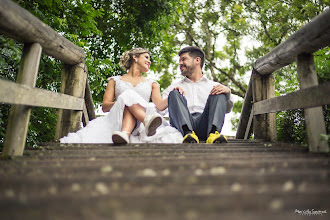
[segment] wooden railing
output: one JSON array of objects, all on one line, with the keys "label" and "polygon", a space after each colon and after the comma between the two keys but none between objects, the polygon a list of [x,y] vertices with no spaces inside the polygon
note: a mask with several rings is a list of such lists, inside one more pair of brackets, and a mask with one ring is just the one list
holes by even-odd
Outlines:
[{"label": "wooden railing", "polygon": [[[55,108],[59,109],[55,138],[57,140],[71,132],[77,131],[80,127],[83,119],[84,125],[90,120],[95,118],[94,106],[87,78],[87,68],[84,62],[85,54],[82,49],[63,37],[26,10],[9,0],[0,0],[0,34],[2,34],[24,44],[24,46],[16,83],[0,79],[0,103],[11,104],[11,107],[2,156],[22,156],[25,145],[30,113],[32,107],[42,107]],[[61,78],[61,93],[57,93],[41,89],[35,88],[41,54],[42,52],[59,60],[64,63]]]},{"label": "wooden railing", "polygon": [[[321,134],[326,134],[325,124],[322,109],[322,105],[326,105],[330,104],[330,81],[319,86],[312,53],[330,45],[330,9],[328,9],[308,23],[289,38],[270,52],[256,61],[253,68],[251,77],[245,97],[241,115],[236,136],[237,139],[247,139],[253,131],[254,138],[272,141],[277,141],[276,118],[276,112],[295,109],[304,109],[305,118],[308,141],[309,148],[311,152],[329,152],[328,144],[326,140],[322,140]],[[272,74],[275,71],[293,62],[297,62],[297,68],[300,90],[288,94],[284,96],[275,97],[275,83]]]}]

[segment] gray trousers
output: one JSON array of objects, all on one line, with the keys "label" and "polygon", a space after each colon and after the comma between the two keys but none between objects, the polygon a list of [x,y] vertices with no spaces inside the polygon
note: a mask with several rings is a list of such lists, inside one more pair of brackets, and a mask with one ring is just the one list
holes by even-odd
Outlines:
[{"label": "gray trousers", "polygon": [[201,140],[205,141],[208,137],[213,125],[215,126],[217,131],[220,133],[223,125],[226,111],[226,105],[227,103],[225,94],[215,95],[209,95],[203,113],[195,113],[191,114],[187,106],[187,101],[185,97],[178,92],[178,90],[174,90],[169,93],[168,99],[168,106],[170,122],[171,125],[176,128],[184,135],[183,127],[184,125],[188,126],[189,130],[194,131],[199,138]]}]

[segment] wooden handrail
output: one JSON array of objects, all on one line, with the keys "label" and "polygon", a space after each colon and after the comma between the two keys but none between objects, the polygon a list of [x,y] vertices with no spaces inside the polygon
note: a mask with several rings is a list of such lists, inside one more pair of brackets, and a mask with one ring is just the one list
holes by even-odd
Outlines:
[{"label": "wooden handrail", "polygon": [[56,108],[74,110],[82,110],[83,108],[84,99],[71,96],[65,94],[52,92],[47,90],[36,88],[32,88],[28,86],[19,84],[5,80],[0,80],[0,103],[12,104],[19,105],[24,105],[34,107]]},{"label": "wooden handrail", "polygon": [[20,42],[27,43],[39,43],[42,48],[44,53],[57,59],[62,61],[67,64],[71,64],[72,65],[84,62],[85,54],[83,50],[56,32],[50,27],[48,26],[26,10],[10,0],[0,0],[0,33],[7,36]]},{"label": "wooden handrail", "polygon": [[[251,124],[253,124],[254,129],[255,139],[259,138],[269,140],[274,140],[276,135],[276,119],[274,112],[301,108],[305,109],[306,118],[307,130],[310,151],[325,152],[329,151],[327,141],[321,140],[320,135],[326,133],[322,111],[322,105],[330,104],[330,84],[326,83],[322,85],[318,85],[312,53],[330,45],[330,8],[322,13],[295,33],[284,42],[262,57],[255,62],[248,88],[246,93],[238,127],[236,134],[236,138],[240,139],[247,138],[251,128]],[[293,62],[297,61],[300,89],[299,90],[280,97],[274,97],[274,87],[273,80],[269,80],[273,72]],[[249,120],[253,117],[253,123]]]},{"label": "wooden handrail", "polygon": [[293,63],[298,55],[304,53],[308,54],[313,53],[324,47],[328,46],[330,43],[330,9],[326,9],[323,13],[316,17],[310,22],[304,26],[296,32],[285,41],[276,47],[266,55],[258,59],[257,60],[254,65],[254,68],[257,73],[261,75],[267,75],[271,74],[275,71],[289,64]]},{"label": "wooden handrail", "polygon": [[254,115],[264,114],[274,112],[284,111],[296,109],[302,109],[316,107],[324,105],[330,104],[330,82],[326,82],[318,86],[315,86],[308,88],[289,93],[283,96],[276,97],[274,98],[261,101],[254,104]]},{"label": "wooden handrail", "polygon": [[[66,135],[79,129],[82,119],[86,125],[90,119],[95,119],[95,112],[92,98],[87,78],[87,66],[84,64],[85,54],[83,50],[56,32],[33,15],[15,3],[9,0],[0,0],[0,33],[6,36],[14,39],[24,44],[23,52],[19,70],[17,83],[10,82],[6,80],[0,80],[0,102],[12,105],[9,117],[4,146],[2,156],[6,157],[22,155],[25,145],[27,131],[30,115],[31,107],[46,107],[59,109],[55,138],[58,139]],[[61,93],[57,93],[41,89],[35,88],[41,53],[44,53],[57,59],[62,61],[64,65],[61,78]],[[84,110],[84,119],[82,118]]]}]

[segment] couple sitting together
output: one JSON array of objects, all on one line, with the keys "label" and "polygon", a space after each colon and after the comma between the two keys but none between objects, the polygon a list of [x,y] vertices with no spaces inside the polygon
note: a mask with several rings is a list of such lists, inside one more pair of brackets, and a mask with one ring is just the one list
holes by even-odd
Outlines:
[{"label": "couple sitting together", "polygon": [[[60,143],[112,143],[116,144],[139,143],[199,143],[199,141],[206,141],[206,143],[218,143],[227,142],[227,138],[220,133],[224,122],[225,114],[231,111],[233,104],[230,98],[231,90],[227,87],[217,82],[211,81],[204,76],[202,72],[205,54],[200,48],[193,46],[183,48],[178,54],[180,58],[179,62],[181,74],[185,77],[181,81],[171,84],[168,88],[164,90],[162,98],[159,84],[153,80],[147,79],[141,74],[148,71],[151,64],[149,51],[141,48],[135,48],[124,53],[121,58],[120,64],[127,74],[120,76],[114,76],[110,78],[103,98],[102,109],[105,112],[109,112],[105,116],[99,117],[93,120],[85,127],[78,131],[60,139]],[[169,124],[162,116],[166,109],[169,114]],[[149,103],[150,98],[153,103]]]}]

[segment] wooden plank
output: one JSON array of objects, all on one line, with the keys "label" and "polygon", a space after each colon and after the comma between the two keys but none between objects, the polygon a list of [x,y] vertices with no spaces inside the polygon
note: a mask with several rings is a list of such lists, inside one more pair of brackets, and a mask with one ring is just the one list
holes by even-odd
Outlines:
[{"label": "wooden plank", "polygon": [[249,118],[246,128],[244,136],[245,141],[247,139],[248,139],[252,132],[251,130],[253,118],[254,115],[253,114],[254,110],[253,112],[254,106],[252,106],[252,107]]},{"label": "wooden plank", "polygon": [[266,100],[263,100],[259,102],[254,103],[254,115],[264,114],[267,113],[283,111],[297,109],[301,109],[315,107],[330,104],[330,81],[321,85],[312,87],[305,89],[300,90],[281,96]]},{"label": "wooden plank", "polygon": [[[62,123],[63,109],[58,109],[57,125],[56,126],[55,135],[54,139],[55,141],[59,140],[62,136],[61,137],[62,127]],[[65,89],[68,76],[67,71],[69,69],[65,67],[68,65],[64,65],[61,72],[61,87],[60,91],[63,95],[65,93]]]},{"label": "wooden plank", "polygon": [[[65,94],[71,95],[80,98],[84,98],[85,94],[85,89],[87,77],[86,71],[87,72],[86,66],[83,62],[78,65],[73,66],[69,65],[65,65],[62,72],[62,76],[65,81],[65,83],[62,79],[62,86],[61,91],[64,91]],[[55,136],[56,140],[67,135],[67,134],[71,132],[75,132],[80,129],[80,127],[82,120],[82,111],[62,110],[58,112],[59,114]]]},{"label": "wooden plank", "polygon": [[[12,105],[8,121],[8,125],[6,130],[6,134],[2,156],[6,157],[17,156],[22,156],[24,150],[29,122],[31,109],[30,107],[19,105]],[[33,87],[35,86],[37,77],[41,54],[42,52],[42,47],[37,43],[32,44],[25,44],[23,50],[20,66],[17,79],[18,83],[25,84],[26,86]]]},{"label": "wooden plank", "polygon": [[12,1],[8,0],[0,0],[0,33],[24,43],[39,43],[42,47],[45,54],[52,56],[68,64],[77,64],[83,62],[85,58],[85,54],[83,50],[65,38],[60,35],[51,28],[41,21],[36,17],[23,8],[19,6]]},{"label": "wooden plank", "polygon": [[[322,107],[307,108],[304,110],[305,120],[307,133],[309,148],[311,152],[329,152],[328,142],[321,138],[321,134],[326,134],[325,124],[324,119]],[[315,69],[314,59],[312,54],[301,54],[297,57],[298,77],[299,83],[301,89],[309,88],[318,85],[318,81],[317,76]],[[314,99],[319,99],[323,96],[329,96],[329,92],[324,94],[320,95],[314,97]]]},{"label": "wooden plank", "polygon": [[312,53],[320,49],[330,45],[330,9],[326,9],[323,13],[316,17],[309,23],[304,26],[282,43],[270,52],[256,61],[254,67],[258,73],[262,75],[266,75],[270,74],[284,66],[288,65],[295,61],[297,55],[303,53]]},{"label": "wooden plank", "polygon": [[[259,115],[255,115],[253,119],[253,127],[254,135],[255,139],[267,140],[271,141],[275,141],[277,140],[276,117],[276,113],[268,113],[270,114]],[[274,79],[272,75],[266,76],[262,76],[254,72],[253,75],[253,101],[256,102],[267,99],[269,99],[275,96],[275,84]]]},{"label": "wooden plank", "polygon": [[236,139],[242,139],[246,136],[245,135],[249,122],[250,115],[253,104],[252,89],[252,75],[251,77],[248,86],[247,91],[244,98],[244,102],[242,108],[238,126],[236,133]]},{"label": "wooden plank", "polygon": [[52,92],[47,90],[30,87],[12,82],[0,79],[0,102],[8,104],[24,105],[29,106],[37,107],[56,108],[76,110],[83,110],[83,104],[84,100],[83,99],[59,93]]},{"label": "wooden plank", "polygon": [[89,120],[86,106],[84,103],[83,107],[84,105],[83,109],[83,113],[82,118],[83,122],[83,126],[87,126],[89,122]]},{"label": "wooden plank", "polygon": [[89,84],[88,79],[86,79],[85,97],[85,102],[88,115],[89,120],[92,120],[96,118],[95,110],[92,96]]}]

